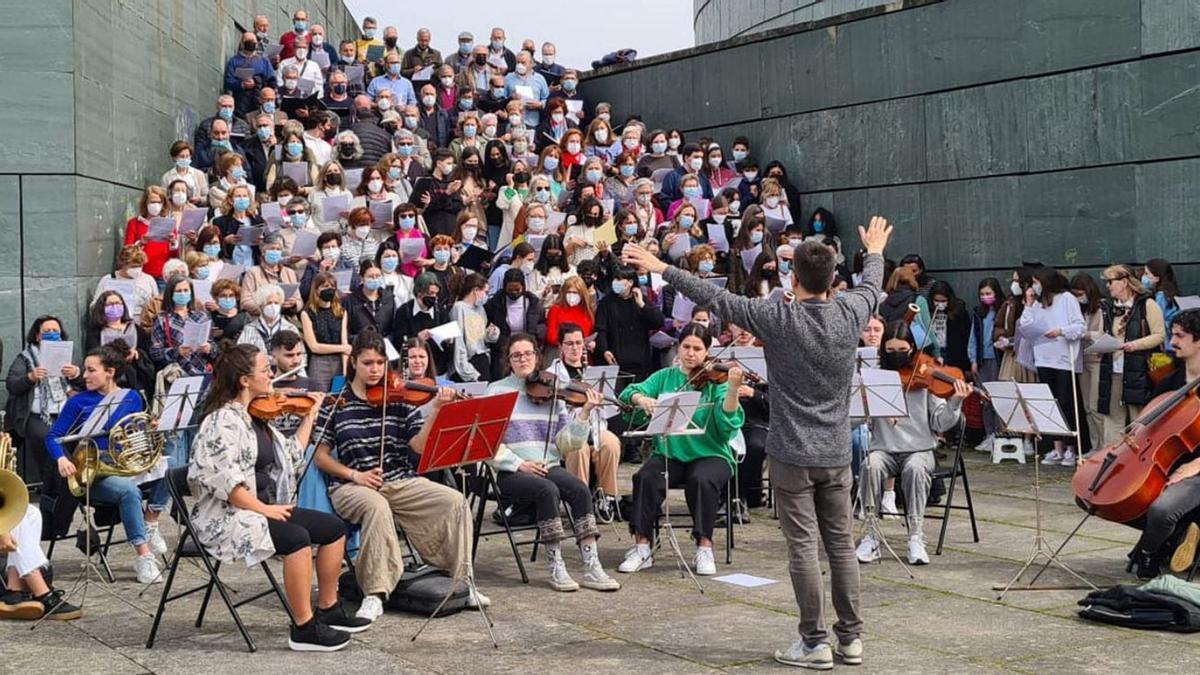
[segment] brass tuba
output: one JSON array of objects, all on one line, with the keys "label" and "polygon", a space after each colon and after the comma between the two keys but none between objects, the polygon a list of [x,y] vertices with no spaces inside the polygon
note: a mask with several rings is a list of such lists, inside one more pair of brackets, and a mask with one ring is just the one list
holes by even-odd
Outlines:
[{"label": "brass tuba", "polygon": [[111,476],[136,476],[151,470],[160,462],[165,442],[164,436],[154,430],[157,421],[146,412],[128,414],[119,420],[111,429],[108,437],[110,462],[101,461],[99,449],[89,438],[81,441],[71,457],[77,473],[67,479],[69,489],[75,497],[82,497],[88,487],[100,478]]},{"label": "brass tuba", "polygon": [[[10,434],[0,431],[0,535],[9,533],[13,529],[24,519],[29,501],[29,494],[26,485],[16,472],[16,454]],[[0,410],[0,430],[3,426],[4,413]]]}]

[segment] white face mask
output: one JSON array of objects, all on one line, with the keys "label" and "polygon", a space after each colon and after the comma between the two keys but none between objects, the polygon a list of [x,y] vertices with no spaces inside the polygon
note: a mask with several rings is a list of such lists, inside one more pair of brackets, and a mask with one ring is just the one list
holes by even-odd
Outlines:
[{"label": "white face mask", "polygon": [[147,210],[148,214],[152,217],[157,217],[161,213],[162,209],[162,204],[158,202],[147,203]]},{"label": "white face mask", "polygon": [[327,260],[336,261],[340,258],[340,248],[324,248],[321,252],[323,258]]},{"label": "white face mask", "polygon": [[671,150],[677,150],[680,144],[680,139],[677,137],[673,138],[668,138],[668,145]]},{"label": "white face mask", "polygon": [[361,226],[355,228],[355,234],[357,238],[361,240],[365,240],[369,237],[370,233],[370,226]]},{"label": "white face mask", "polygon": [[780,202],[780,198],[775,196],[771,196],[766,198],[765,202],[768,208],[775,208],[779,206]]},{"label": "white face mask", "polygon": [[281,305],[276,303],[271,303],[262,306],[262,313],[263,317],[272,322],[279,318],[281,310]]},{"label": "white face mask", "polygon": [[297,48],[295,51],[296,58],[298,61],[302,61],[307,58],[308,52],[308,48]]},{"label": "white face mask", "polygon": [[568,153],[573,154],[578,154],[580,151],[580,144],[576,142],[572,142],[567,144],[567,149]]},{"label": "white face mask", "polygon": [[187,203],[187,193],[177,192],[172,194],[172,203],[176,206],[182,206]]},{"label": "white face mask", "polygon": [[382,111],[388,111],[391,107],[391,100],[388,98],[380,98],[378,101],[378,108]]},{"label": "white face mask", "polygon": [[288,78],[284,80],[285,88],[289,90],[295,90],[298,84],[298,79],[294,78]]},{"label": "white face mask", "polygon": [[570,292],[565,294],[565,297],[568,305],[573,307],[579,305],[582,299],[579,293]]},{"label": "white face mask", "polygon": [[602,143],[606,143],[608,139],[608,130],[600,128],[595,131],[594,136],[597,142]]},{"label": "white face mask", "polygon": [[478,232],[478,228],[474,227],[464,227],[462,230],[462,238],[465,243],[470,243],[474,241],[476,236]]},{"label": "white face mask", "polygon": [[368,189],[373,193],[378,193],[382,191],[383,187],[383,181],[378,179],[374,179],[368,182]]},{"label": "white face mask", "polygon": [[131,279],[137,279],[142,276],[144,270],[140,267],[134,267],[126,270],[126,275]]},{"label": "white face mask", "polygon": [[1013,296],[1021,296],[1023,293],[1021,287],[1017,281],[1012,281],[1010,285],[1010,291]]}]

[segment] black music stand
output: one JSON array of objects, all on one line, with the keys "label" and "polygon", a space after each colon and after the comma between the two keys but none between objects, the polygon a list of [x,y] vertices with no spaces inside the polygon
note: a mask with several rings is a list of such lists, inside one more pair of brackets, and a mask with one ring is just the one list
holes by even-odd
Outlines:
[{"label": "black music stand", "polygon": [[[499,448],[514,410],[519,394],[515,391],[497,395],[447,403],[437,410],[422,453],[418,469],[418,475],[432,471],[451,470],[491,459]],[[453,593],[454,584],[450,590],[412,638],[414,642],[442,609]],[[492,629],[494,625],[481,603],[475,602],[494,647],[498,649],[498,643]],[[471,597],[478,598],[472,563],[468,559],[466,580]],[[465,500],[466,480],[462,483]]]},{"label": "black music stand", "polygon": [[[908,416],[906,393],[897,371],[863,367],[853,377],[850,388],[850,418],[889,418],[904,417]],[[865,494],[861,502],[864,517],[861,529],[863,536],[870,536],[887,551],[892,558],[901,566],[911,579],[915,579],[911,569],[900,557],[891,546],[882,529],[878,514],[873,505],[875,499],[873,494],[868,499]],[[870,455],[869,446],[863,462],[865,463]]]},{"label": "black music stand", "polygon": [[[1055,398],[1047,385],[1042,383],[1024,384],[1013,381],[984,383],[1005,433],[1033,435],[1037,439],[1044,435],[1070,437],[1076,436],[1076,432],[1069,428]],[[994,586],[992,590],[1000,590],[997,600],[1002,600],[1009,590],[1064,590],[1097,589],[1097,587],[1057,558],[1063,547],[1049,551],[1042,528],[1040,493],[1040,463],[1035,456],[1034,461],[1035,484],[1035,537],[1030,555],[1014,577],[1005,586]],[[1052,563],[1087,585],[1073,586],[1034,587],[1033,584]],[[1017,588],[1016,583],[1038,558],[1046,559],[1046,566],[1025,586]]]}]

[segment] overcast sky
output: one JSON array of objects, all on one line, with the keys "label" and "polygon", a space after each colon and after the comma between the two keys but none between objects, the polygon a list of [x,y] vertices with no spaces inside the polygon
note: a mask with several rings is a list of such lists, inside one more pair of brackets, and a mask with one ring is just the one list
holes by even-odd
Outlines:
[{"label": "overcast sky", "polygon": [[508,48],[517,51],[525,38],[532,38],[539,46],[546,40],[557,46],[557,63],[588,70],[592,61],[620,48],[632,48],[638,51],[639,58],[693,46],[692,0],[606,0],[602,3],[486,0],[442,0],[429,5],[430,11],[411,11],[422,4],[389,0],[343,0],[361,26],[363,16],[373,16],[379,21],[380,37],[385,26],[394,25],[398,28],[401,45],[405,48],[413,47],[417,28],[427,27],[431,30],[433,46],[445,56],[457,49],[457,36],[463,29],[473,33],[477,44],[487,40],[492,26],[505,28]]}]

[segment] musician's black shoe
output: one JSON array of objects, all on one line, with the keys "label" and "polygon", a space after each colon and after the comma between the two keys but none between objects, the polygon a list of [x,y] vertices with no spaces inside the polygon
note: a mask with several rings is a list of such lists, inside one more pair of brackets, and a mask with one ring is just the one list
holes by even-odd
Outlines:
[{"label": "musician's black shoe", "polygon": [[66,602],[63,598],[65,592],[61,590],[53,590],[35,600],[41,603],[44,609],[43,613],[48,620],[74,620],[82,617],[82,610],[78,607]]},{"label": "musician's black shoe", "polygon": [[340,601],[328,609],[317,609],[316,616],[317,621],[337,630],[348,633],[357,633],[365,630],[371,626],[372,620],[349,615],[345,611]]},{"label": "musician's black shoe", "polygon": [[338,651],[348,646],[351,640],[350,634],[333,628],[319,621],[315,617],[302,626],[290,626],[288,645],[292,651],[306,651],[327,652]]},{"label": "musician's black shoe", "polygon": [[1155,554],[1142,550],[1138,550],[1134,555],[1133,562],[1136,572],[1137,577],[1142,580],[1150,580],[1156,578],[1160,573],[1161,560]]}]

